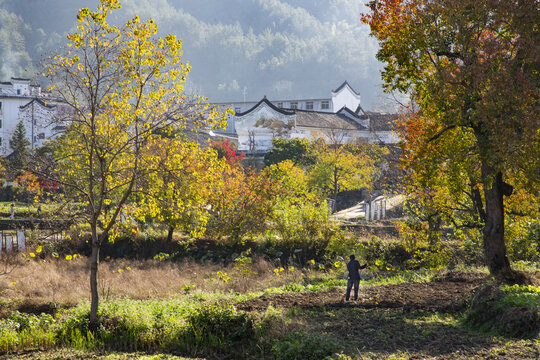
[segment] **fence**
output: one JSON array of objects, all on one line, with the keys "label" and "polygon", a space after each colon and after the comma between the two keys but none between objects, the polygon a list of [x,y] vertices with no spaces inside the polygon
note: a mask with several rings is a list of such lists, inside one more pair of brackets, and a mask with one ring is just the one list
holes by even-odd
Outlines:
[{"label": "fence", "polygon": [[364,203],[364,209],[365,217],[366,221],[375,220],[380,220],[386,218],[387,200],[385,196],[379,196],[371,201]]},{"label": "fence", "polygon": [[0,254],[14,252],[12,251],[23,252],[26,247],[26,239],[24,231],[0,231]]}]

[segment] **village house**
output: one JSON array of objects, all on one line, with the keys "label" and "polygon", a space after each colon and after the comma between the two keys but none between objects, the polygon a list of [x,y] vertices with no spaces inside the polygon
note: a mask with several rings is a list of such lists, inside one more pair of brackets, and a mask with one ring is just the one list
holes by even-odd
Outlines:
[{"label": "village house", "polygon": [[31,149],[43,146],[44,142],[57,136],[63,129],[55,124],[54,119],[56,115],[59,111],[67,111],[64,105],[59,103],[50,97],[47,93],[43,92],[40,86],[32,84],[30,79],[12,78],[9,82],[0,82],[0,155],[6,156],[11,153],[9,142],[18,123],[22,121],[25,127],[28,140],[29,140]]},{"label": "village house", "polygon": [[229,120],[228,127],[223,131],[216,132],[219,136],[234,137],[237,141],[239,151],[250,153],[263,153],[272,148],[272,139],[278,137],[291,139],[296,138],[316,139],[322,137],[329,143],[339,144],[346,143],[359,143],[374,142],[388,144],[398,143],[399,139],[394,131],[397,115],[364,111],[360,104],[360,95],[345,81],[341,86],[331,92],[331,97],[326,99],[283,100],[271,101],[265,97],[257,102],[240,102],[215,104],[221,107],[229,107],[234,108],[234,115]]}]

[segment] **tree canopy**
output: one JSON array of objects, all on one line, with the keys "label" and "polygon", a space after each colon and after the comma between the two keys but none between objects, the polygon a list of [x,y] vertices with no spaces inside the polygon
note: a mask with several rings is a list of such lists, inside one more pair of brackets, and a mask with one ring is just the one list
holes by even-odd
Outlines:
[{"label": "tree canopy", "polygon": [[377,57],[386,64],[382,76],[387,90],[410,91],[415,109],[402,121],[400,133],[404,141],[403,158],[405,166],[424,188],[444,183],[452,193],[459,194],[468,189],[472,190],[474,207],[483,226],[484,252],[487,266],[492,274],[511,274],[504,238],[504,196],[510,196],[516,186],[538,195],[538,177],[540,173],[539,119],[538,108],[540,57],[539,3],[535,0],[460,0],[381,0],[368,3],[371,11],[363,16],[363,20],[370,25],[372,33],[379,41],[380,47]]},{"label": "tree canopy", "polygon": [[[172,137],[180,141],[184,139],[182,132],[205,125],[214,127],[225,119],[216,110],[205,105],[202,99],[184,94],[184,84],[191,67],[181,61],[181,41],[173,35],[157,37],[157,24],[151,19],[143,21],[136,15],[121,27],[113,26],[106,21],[111,12],[120,8],[119,0],[101,0],[96,12],[83,7],[79,12],[77,30],[69,34],[66,50],[48,59],[45,74],[53,84],[52,90],[71,110],[69,118],[58,121],[66,121],[66,133],[56,142],[54,162],[40,165],[39,173],[63,184],[68,199],[84,204],[81,214],[90,226],[92,235],[90,284],[92,297],[90,322],[96,324],[98,306],[97,275],[100,245],[114,232],[120,216],[128,203],[133,204],[131,197],[137,190],[141,180],[158,169],[153,155],[159,156],[160,152],[149,153],[148,149],[163,143],[161,138]],[[182,161],[181,156],[168,159]]]},{"label": "tree canopy", "polygon": [[312,165],[315,161],[309,141],[301,138],[289,139],[276,137],[272,139],[273,147],[265,154],[264,161],[267,166],[279,163],[286,160],[290,160],[296,165]]}]

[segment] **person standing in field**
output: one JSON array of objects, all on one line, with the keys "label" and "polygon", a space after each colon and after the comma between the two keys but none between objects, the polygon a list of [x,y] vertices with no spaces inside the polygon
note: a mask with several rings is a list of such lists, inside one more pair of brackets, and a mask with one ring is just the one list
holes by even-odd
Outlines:
[{"label": "person standing in field", "polygon": [[368,264],[360,265],[359,261],[355,259],[355,255],[350,255],[350,260],[347,265],[348,275],[348,280],[345,301],[345,303],[348,303],[350,298],[350,294],[353,287],[354,287],[354,301],[358,300],[358,295],[360,276],[360,270],[366,268]]}]

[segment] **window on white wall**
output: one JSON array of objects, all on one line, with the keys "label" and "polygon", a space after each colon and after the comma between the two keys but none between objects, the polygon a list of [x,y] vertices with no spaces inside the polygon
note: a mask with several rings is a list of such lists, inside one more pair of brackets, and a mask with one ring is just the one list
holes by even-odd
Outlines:
[{"label": "window on white wall", "polygon": [[313,107],[313,102],[309,101],[307,102],[306,103],[306,110],[313,110],[314,106]]},{"label": "window on white wall", "polygon": [[290,104],[291,109],[298,109],[298,102],[291,102],[291,106]]},{"label": "window on white wall", "polygon": [[327,100],[325,100],[321,102],[321,109],[329,109],[329,101]]},{"label": "window on white wall", "polygon": [[283,102],[278,102],[277,105],[278,108],[283,108]]}]

